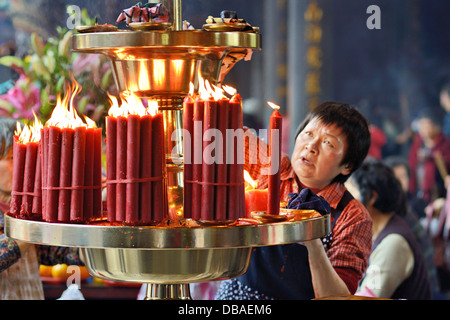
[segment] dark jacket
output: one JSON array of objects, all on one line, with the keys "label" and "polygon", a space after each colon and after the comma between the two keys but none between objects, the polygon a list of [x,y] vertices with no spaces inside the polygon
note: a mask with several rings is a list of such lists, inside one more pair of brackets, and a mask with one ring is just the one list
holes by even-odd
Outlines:
[{"label": "dark jacket", "polygon": [[398,234],[405,238],[409,245],[414,255],[414,266],[412,274],[396,289],[391,298],[396,299],[423,300],[431,299],[432,297],[431,287],[424,258],[421,252],[421,248],[417,242],[413,233],[404,219],[394,214],[386,226],[380,233],[375,240],[373,246],[373,250],[377,247],[380,242],[387,236],[391,234]]}]

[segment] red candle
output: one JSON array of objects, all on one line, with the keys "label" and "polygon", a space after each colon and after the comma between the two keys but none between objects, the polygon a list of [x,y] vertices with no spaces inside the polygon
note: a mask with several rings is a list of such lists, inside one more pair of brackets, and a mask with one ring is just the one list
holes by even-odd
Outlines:
[{"label": "red candle", "polygon": [[270,169],[268,181],[268,203],[267,210],[268,214],[278,215],[280,211],[280,189],[281,181],[280,177],[281,173],[280,169],[281,159],[282,118],[278,110],[280,108],[273,104],[269,103],[274,110],[270,118],[269,140],[270,156]]},{"label": "red candle", "polygon": [[[244,163],[243,158],[244,154],[244,150],[238,148],[240,142],[233,138],[234,141],[227,141],[227,146],[234,148],[233,153],[234,156],[230,165],[229,163],[229,178],[228,182],[230,183],[228,194],[228,206],[229,219],[235,220],[241,217],[245,214],[245,201],[243,191],[243,179]],[[230,129],[235,130],[243,129],[243,121],[242,100],[241,95],[237,94],[230,99],[229,108],[229,113]],[[242,188],[240,184],[242,181]]]},{"label": "red candle", "polygon": [[23,191],[25,194],[23,195],[21,208],[20,213],[21,217],[32,218],[33,216],[32,211],[33,197],[35,176],[36,170],[36,161],[37,155],[38,143],[34,142],[27,142],[26,145],[26,152],[24,174]]},{"label": "red candle", "polygon": [[[120,116],[117,119],[117,137],[116,160],[116,180],[126,180],[127,140],[127,118]],[[125,221],[126,215],[126,187],[124,183],[118,183],[116,186],[116,221],[122,222]]]},{"label": "red candle", "polygon": [[94,157],[95,151],[94,147],[95,133],[95,128],[87,128],[86,131],[85,154],[84,183],[85,189],[83,193],[84,194],[83,203],[83,217],[85,220],[89,220],[93,218],[93,198],[94,176]]},{"label": "red candle", "polygon": [[165,189],[164,176],[165,159],[164,136],[164,119],[162,113],[157,113],[152,120],[152,150],[153,154],[152,163],[152,177],[162,177],[162,180],[156,180],[152,185],[152,200],[153,204],[152,211],[154,220],[161,221],[166,215],[167,208],[165,204],[167,202]]},{"label": "red candle", "polygon": [[140,115],[128,115],[127,120],[127,134],[126,165],[126,170],[127,180],[131,180],[126,185],[126,215],[125,217],[126,221],[131,223],[139,220],[139,183],[132,181],[139,178],[139,161],[140,157],[139,153],[140,147]]},{"label": "red candle", "polygon": [[36,218],[41,218],[42,216],[42,161],[41,148],[41,144],[39,143],[37,151],[36,168],[35,178],[34,185],[34,194],[32,212],[36,214]]},{"label": "red candle", "polygon": [[217,154],[218,163],[216,165],[216,181],[220,184],[224,184],[216,186],[215,201],[215,220],[226,220],[228,215],[227,214],[227,187],[226,185],[228,177],[228,166],[226,163],[226,131],[228,127],[229,123],[229,99],[223,98],[218,101],[217,123],[217,127],[221,135],[222,139],[222,145],[218,145],[216,150]]},{"label": "red candle", "polygon": [[[143,179],[152,178],[152,116],[148,115],[144,115],[141,119],[140,132],[140,177]],[[152,203],[151,199],[152,195],[152,181],[145,181],[141,183],[139,191],[141,219],[143,223],[148,223],[152,221]]]},{"label": "red candle", "polygon": [[74,129],[73,150],[72,173],[71,207],[70,208],[70,220],[74,222],[83,222],[83,212],[84,204],[83,206],[84,194],[83,189],[84,183],[84,179],[86,143],[86,127],[78,127]]},{"label": "red candle", "polygon": [[[201,220],[214,220],[214,211],[215,207],[214,200],[214,186],[209,183],[215,183],[215,162],[211,151],[216,149],[216,143],[215,138],[204,136],[203,147],[202,181],[207,183],[202,185],[201,202]],[[217,127],[217,102],[211,97],[209,100],[205,101],[204,108],[203,130],[204,134],[209,132],[207,131]]]},{"label": "red candle", "polygon": [[102,217],[102,168],[101,159],[102,151],[101,153],[102,147],[102,128],[94,128],[94,163],[93,167],[94,171],[93,174],[93,183],[94,187],[93,192],[93,217],[98,218]]},{"label": "red candle", "polygon": [[[106,151],[107,173],[107,180],[112,181],[116,180],[116,157],[117,153],[116,149],[117,141],[117,118],[112,116],[106,116]],[[116,183],[108,183],[107,186],[107,217],[108,221],[112,222],[116,221]]]},{"label": "red candle", "polygon": [[15,216],[19,215],[22,201],[22,196],[18,194],[13,194],[16,192],[23,192],[24,175],[23,174],[25,166],[26,150],[26,145],[19,143],[17,136],[14,136],[13,151],[13,162],[12,191],[13,193],[11,198],[10,211]]},{"label": "red candle", "polygon": [[[193,119],[194,120],[193,127],[193,168],[192,181],[202,182],[202,173],[203,151],[203,127],[204,105],[204,101],[199,98],[198,97],[195,101]],[[202,190],[201,185],[197,183],[192,183],[192,218],[196,220],[201,219],[201,204]]]},{"label": "red candle", "polygon": [[70,222],[70,208],[71,190],[65,189],[71,187],[72,166],[73,148],[73,129],[69,128],[62,128],[61,146],[60,175],[60,179],[59,184],[62,188],[59,193],[58,220],[62,222]]},{"label": "red candle", "polygon": [[46,188],[47,188],[48,184],[48,140],[49,128],[45,126],[41,131],[41,156],[42,162],[41,160],[42,183],[42,216],[44,221],[48,221],[47,212],[47,196],[48,192]]},{"label": "red candle", "polygon": [[51,126],[49,127],[48,144],[48,167],[45,169],[48,170],[47,187],[50,188],[47,192],[47,222],[57,222],[58,218],[58,204],[59,192],[57,189],[59,186],[60,162],[61,136],[61,129],[57,127]]},{"label": "red candle", "polygon": [[193,127],[194,107],[194,102],[193,97],[189,96],[184,99],[183,106],[183,124],[184,134],[183,138],[184,166],[184,196],[183,200],[184,214],[184,218],[192,218],[192,193],[193,167],[193,141],[192,141],[194,129]]},{"label": "red candle", "polygon": [[246,216],[247,218],[251,218],[251,213],[255,211],[260,212],[265,212],[267,208],[268,196],[268,189],[250,189],[252,190],[245,191],[245,198]]}]

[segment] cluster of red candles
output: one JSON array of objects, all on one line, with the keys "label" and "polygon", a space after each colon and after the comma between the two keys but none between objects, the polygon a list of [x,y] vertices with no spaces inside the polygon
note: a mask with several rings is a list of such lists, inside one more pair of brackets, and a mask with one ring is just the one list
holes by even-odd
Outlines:
[{"label": "cluster of red candles", "polygon": [[53,112],[51,117],[46,123],[41,133],[42,188],[42,217],[45,222],[62,222],[83,223],[102,216],[102,202],[101,189],[102,185],[101,168],[101,142],[102,136],[101,129],[96,127],[95,122],[86,117],[86,123],[78,116],[71,103],[68,109],[66,97],[61,104],[58,98],[58,103]]},{"label": "cluster of red candles", "polygon": [[[243,118],[242,101],[240,95],[236,94],[230,99],[224,96],[222,91],[218,88],[206,90],[204,83],[200,81],[199,93],[197,97],[189,96],[185,98],[183,106],[184,138],[184,217],[196,220],[213,221],[234,220],[245,216],[244,181],[243,176],[244,166],[243,161],[238,161],[238,157],[243,155],[244,150],[237,150],[238,142],[227,140],[227,130],[235,131],[243,128]],[[218,143],[218,137],[213,138],[207,133],[215,130],[222,138],[222,143]],[[227,159],[229,147],[233,147],[234,159]],[[213,149],[215,153],[214,157],[210,157]],[[214,158],[213,161],[206,159],[207,157]]]},{"label": "cluster of red candles", "polygon": [[42,125],[36,117],[33,126],[25,126],[23,129],[18,123],[13,142],[13,174],[11,198],[10,209],[10,213],[17,218],[36,220],[41,219],[42,215],[42,203],[40,147],[41,131]]},{"label": "cluster of red candles", "polygon": [[13,155],[13,181],[11,205],[10,211],[13,216],[25,219],[41,219],[47,222],[62,222],[83,223],[102,216],[101,175],[101,130],[95,126],[95,122],[86,117],[86,123],[79,117],[72,105],[73,98],[79,88],[77,83],[73,91],[69,92],[62,100],[58,97],[56,106],[50,118],[43,128],[36,118],[34,126],[30,130],[27,125],[22,132],[17,131],[14,138]]},{"label": "cluster of red candles", "polygon": [[134,225],[158,223],[167,217],[167,208],[165,199],[167,195],[165,184],[164,125],[163,113],[157,113],[157,102],[149,101],[148,108],[144,106],[141,100],[133,95],[124,98],[124,101],[120,107],[115,97],[110,97],[113,103],[106,121],[107,186],[107,217],[109,222],[119,222]]}]

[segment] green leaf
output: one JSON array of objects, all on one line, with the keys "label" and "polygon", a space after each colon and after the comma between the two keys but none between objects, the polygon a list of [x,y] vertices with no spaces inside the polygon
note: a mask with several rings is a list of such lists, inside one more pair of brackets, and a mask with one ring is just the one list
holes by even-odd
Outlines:
[{"label": "green leaf", "polygon": [[9,112],[10,113],[12,112],[14,108],[12,104],[8,101],[6,100],[0,99],[0,108],[5,110]]},{"label": "green leaf", "polygon": [[31,47],[37,55],[41,57],[44,55],[45,51],[45,47],[46,47],[44,42],[37,34],[33,32],[31,35]]},{"label": "green leaf", "polygon": [[10,68],[14,66],[18,67],[22,69],[24,68],[24,64],[23,60],[17,57],[13,56],[2,56],[4,57],[0,57],[0,65],[3,65]]}]

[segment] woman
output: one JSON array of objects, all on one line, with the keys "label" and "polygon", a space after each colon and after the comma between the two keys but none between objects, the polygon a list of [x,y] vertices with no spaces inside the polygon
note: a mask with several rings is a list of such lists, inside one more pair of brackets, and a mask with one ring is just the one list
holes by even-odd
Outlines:
[{"label": "woman", "polygon": [[[409,185],[409,191],[427,203],[431,203],[438,198],[445,198],[446,194],[445,180],[450,179],[446,176],[450,170],[450,140],[442,133],[441,118],[433,111],[430,109],[422,112],[418,119],[418,132],[415,136],[409,152],[409,156],[408,160],[411,171]],[[439,169],[438,163],[442,163],[442,169]]]},{"label": "woman", "polygon": [[349,182],[353,184],[359,194],[359,199],[367,208],[372,218],[373,224],[373,246],[369,261],[369,266],[360,287],[361,292],[370,292],[377,297],[381,298],[404,299],[431,299],[431,287],[425,261],[415,236],[404,217],[407,213],[406,198],[400,184],[390,167],[375,159],[369,159],[352,176]]},{"label": "woman", "polygon": [[[360,166],[367,154],[370,144],[370,135],[367,120],[351,105],[335,102],[325,102],[314,109],[300,126],[291,160],[284,156],[281,163],[281,201],[288,201],[288,193],[298,193],[304,188],[308,188],[318,195],[323,197],[331,206],[332,233],[325,238],[325,247],[320,238],[300,244],[293,244],[256,248],[253,253],[248,272],[241,277],[222,282],[216,297],[218,299],[309,299],[328,296],[353,294],[366,268],[371,246],[371,220],[365,207],[347,192],[344,183],[352,172]],[[259,181],[258,188],[267,188],[267,176],[261,175],[263,165],[249,165],[256,162],[257,154],[249,154],[246,149],[246,169],[254,179]],[[259,148],[268,146],[259,142]]]}]

